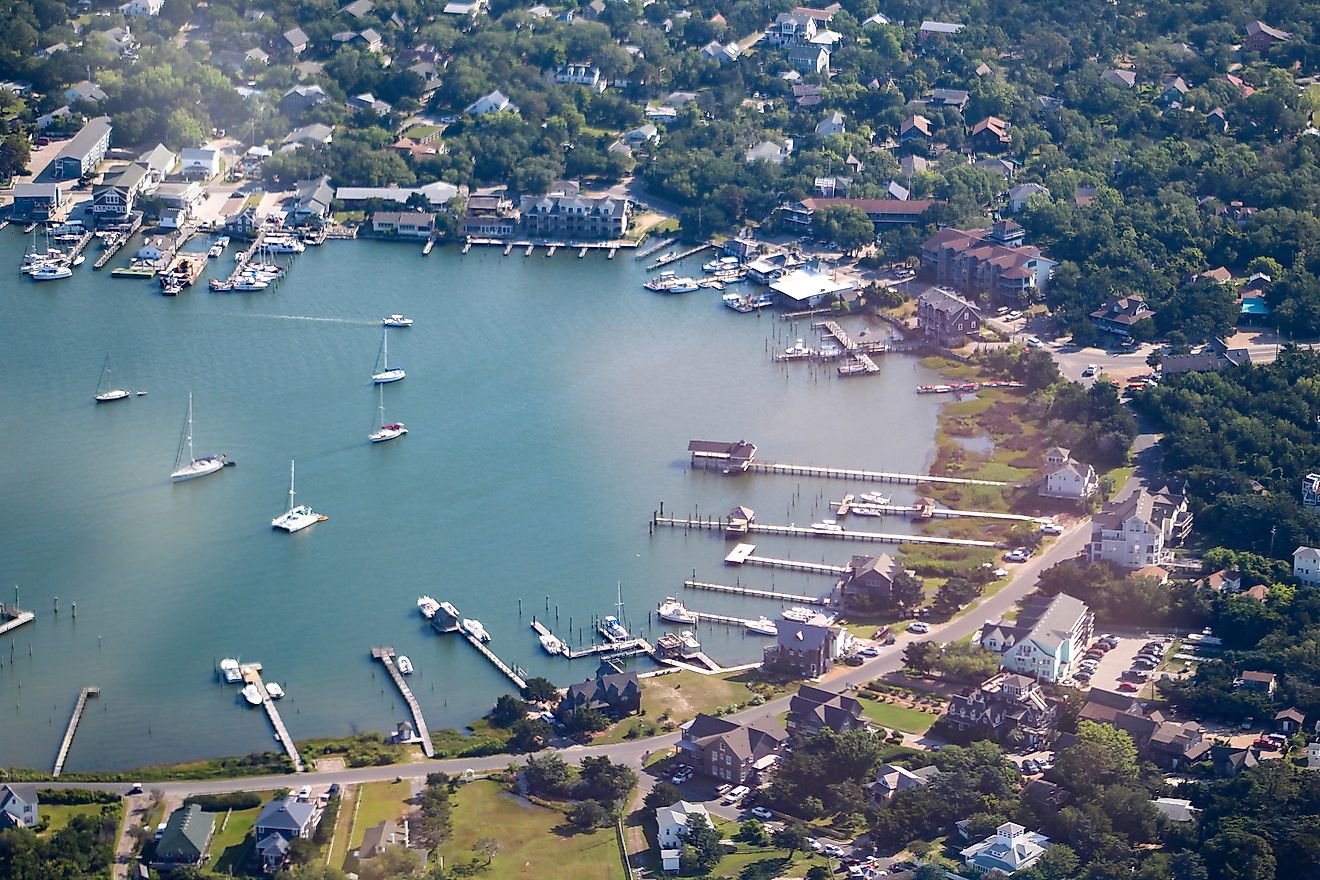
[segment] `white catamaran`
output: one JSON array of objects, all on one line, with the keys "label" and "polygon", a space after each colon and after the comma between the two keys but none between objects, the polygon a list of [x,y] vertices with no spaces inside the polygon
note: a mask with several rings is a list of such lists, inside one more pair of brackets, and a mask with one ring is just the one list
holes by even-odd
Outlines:
[{"label": "white catamaran", "polygon": [[131,394],[127,389],[105,388],[106,380],[110,373],[109,364],[109,356],[107,353],[94,397],[96,403],[116,401],[129,398]]},{"label": "white catamaran", "polygon": [[217,472],[225,467],[227,460],[225,455],[215,455],[198,458],[194,457],[193,442],[193,419],[192,396],[189,392],[187,414],[183,434],[176,457],[175,468],[171,475],[173,481],[183,481],[208,475]]},{"label": "white catamaran", "polygon": [[386,423],[384,414],[383,393],[383,385],[378,384],[379,397],[378,412],[380,423],[380,429],[369,434],[369,440],[373,443],[385,442],[399,437],[408,432],[406,427],[401,423]]},{"label": "white catamaran", "polygon": [[327,516],[314,512],[308,505],[294,505],[295,491],[295,463],[291,459],[290,486],[288,494],[288,502],[289,506],[286,512],[275,518],[271,522],[272,527],[280,529],[293,533],[319,522],[326,520]]},{"label": "white catamaran", "polygon": [[383,328],[383,339],[378,369],[372,374],[372,381],[377,384],[382,384],[398,381],[406,377],[406,373],[401,367],[390,368],[388,364],[388,328]]}]

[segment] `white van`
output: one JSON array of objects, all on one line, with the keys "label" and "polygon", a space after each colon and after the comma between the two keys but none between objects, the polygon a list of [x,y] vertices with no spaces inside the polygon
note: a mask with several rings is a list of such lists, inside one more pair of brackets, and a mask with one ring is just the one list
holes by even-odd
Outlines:
[{"label": "white van", "polygon": [[722,801],[725,805],[732,805],[740,800],[749,793],[750,789],[744,785],[740,785],[727,792]]}]

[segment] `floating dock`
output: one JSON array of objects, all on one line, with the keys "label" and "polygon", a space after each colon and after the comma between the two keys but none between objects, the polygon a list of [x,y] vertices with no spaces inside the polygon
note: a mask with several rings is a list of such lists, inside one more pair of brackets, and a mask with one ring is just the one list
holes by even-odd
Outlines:
[{"label": "floating dock", "polygon": [[730,593],[748,597],[790,602],[797,604],[828,605],[830,600],[822,597],[784,593],[747,587],[692,580],[684,580],[683,587],[690,589]]},{"label": "floating dock", "polygon": [[[807,537],[898,544],[908,543],[951,546],[996,548],[1000,546],[998,542],[924,535],[911,535],[871,532],[842,529],[828,531],[806,527],[752,523],[747,526],[749,533],[758,533],[797,537]],[[656,514],[653,518],[653,524],[684,528],[694,528],[723,531],[726,523],[717,517],[709,519],[663,516]]]},{"label": "floating dock", "polygon": [[35,619],[35,613],[12,607],[6,608],[0,605],[0,628],[0,635],[10,632]]},{"label": "floating dock", "polygon": [[565,655],[570,659],[576,659],[589,656],[605,654],[611,657],[619,657],[654,653],[654,649],[647,640],[640,637],[616,642],[605,642],[576,649],[567,649]]},{"label": "floating dock", "polygon": [[738,545],[724,558],[725,565],[755,565],[814,574],[833,575],[846,575],[850,570],[849,566],[829,565],[830,564],[758,556],[754,555],[755,545],[743,543]]},{"label": "floating dock", "polygon": [[58,779],[62,771],[72,744],[76,730],[84,713],[88,699],[99,695],[101,689],[95,685],[82,688],[69,722],[56,759],[52,773],[52,777]]},{"label": "floating dock", "polygon": [[296,772],[305,772],[306,768],[296,747],[279,713],[262,680],[260,663],[246,663],[239,666],[244,683],[255,685],[261,697],[262,704],[274,728],[276,738],[281,744],[293,765]]},{"label": "floating dock", "polygon": [[643,259],[661,250],[674,244],[677,240],[673,238],[666,238],[652,244],[641,250],[635,256],[636,259]]},{"label": "floating dock", "polygon": [[394,647],[373,647],[370,652],[372,657],[381,661],[403,697],[412,714],[415,731],[419,739],[422,750],[427,758],[434,758],[435,750],[421,708],[394,662],[396,653]]},{"label": "floating dock", "polygon": [[880,367],[875,363],[870,354],[857,352],[848,363],[838,366],[837,371],[840,376],[870,375],[880,373]]}]

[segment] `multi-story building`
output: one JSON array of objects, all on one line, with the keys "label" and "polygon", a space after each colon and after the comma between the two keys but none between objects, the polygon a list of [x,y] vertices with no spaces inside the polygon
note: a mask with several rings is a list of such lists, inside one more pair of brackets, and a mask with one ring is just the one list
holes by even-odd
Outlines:
[{"label": "multi-story building", "polygon": [[1320,549],[1304,546],[1299,546],[1294,552],[1292,574],[1301,584],[1313,586],[1320,583]]},{"label": "multi-story building", "polygon": [[1011,303],[1018,303],[1045,289],[1056,262],[1045,257],[1038,247],[1021,245],[1021,227],[1009,221],[998,221],[989,232],[984,230],[970,231],[946,227],[924,242],[921,249],[921,265],[923,274],[939,283],[947,284],[966,291],[973,291]]},{"label": "multi-story building", "polygon": [[1143,298],[1135,296],[1111,298],[1104,306],[1091,313],[1090,317],[1093,324],[1102,331],[1123,337],[1131,337],[1133,329],[1140,322],[1154,317],[1155,311],[1149,307]]},{"label": "multi-story building", "polygon": [[1099,480],[1097,474],[1091,465],[1078,462],[1071,457],[1070,450],[1060,447],[1055,447],[1047,452],[1045,475],[1038,489],[1038,496],[1083,501],[1099,490]]},{"label": "multi-story building", "polygon": [[708,776],[738,785],[746,781],[756,772],[769,766],[784,744],[786,736],[781,732],[750,725],[743,725],[703,713],[684,725],[678,745],[679,750],[687,755],[696,769]]},{"label": "multi-story building", "polygon": [[1152,493],[1143,488],[1131,494],[1124,501],[1112,503],[1092,521],[1092,539],[1087,549],[1091,562],[1105,561],[1131,570],[1165,563],[1169,556],[1168,548],[1181,542],[1191,530],[1192,520],[1185,497],[1165,489]]},{"label": "multi-story building", "polygon": [[1002,668],[1043,681],[1058,682],[1067,676],[1073,663],[1079,660],[1093,634],[1094,617],[1084,602],[1061,592],[1053,597],[1034,595],[1024,600],[1017,619],[1012,622],[1000,621],[985,624],[980,631],[980,645],[1000,655]]},{"label": "multi-story building", "polygon": [[628,200],[610,197],[592,198],[576,195],[550,194],[543,196],[523,196],[520,203],[521,224],[524,233],[533,238],[560,238],[572,240],[604,239],[611,240],[623,237],[628,230],[630,209]]},{"label": "multi-story building", "polygon": [[128,166],[113,177],[94,187],[93,193],[92,212],[97,221],[108,220],[122,220],[132,213],[137,197],[144,192],[151,182],[149,170],[142,165],[134,163]]},{"label": "multi-story building", "polygon": [[1039,860],[1050,846],[1048,838],[1036,832],[1029,832],[1023,826],[1007,821],[998,827],[995,834],[961,851],[965,866],[977,876],[987,875],[993,872],[997,875],[1010,875],[1019,870],[1029,868]]},{"label": "multi-story building", "polygon": [[980,308],[950,290],[931,286],[918,296],[917,303],[917,321],[919,330],[927,340],[948,345],[960,345],[980,330]]},{"label": "multi-story building", "polygon": [[52,162],[54,172],[56,179],[77,179],[91,173],[104,158],[110,146],[112,127],[109,117],[102,116],[89,120],[84,126],[64,147]]},{"label": "multi-story building", "polygon": [[956,731],[973,731],[990,735],[1001,743],[1016,742],[1038,748],[1048,743],[1055,736],[1058,717],[1057,706],[1047,699],[1036,681],[1024,675],[1002,671],[972,690],[952,695],[944,721]]},{"label": "multi-story building", "polygon": [[808,736],[827,729],[840,733],[865,726],[861,703],[853,697],[803,684],[791,699],[786,725],[789,734]]},{"label": "multi-story building", "polygon": [[847,205],[863,210],[877,230],[896,225],[919,224],[923,212],[939,202],[932,200],[822,198],[809,198],[781,209],[785,221],[810,230],[815,210],[832,205]]},{"label": "multi-story building", "polygon": [[765,667],[792,673],[803,678],[815,678],[827,673],[843,650],[842,643],[847,631],[841,627],[836,627],[825,623],[823,618],[817,618],[817,622],[799,623],[780,621],[777,630],[777,644],[764,647],[763,660]]}]

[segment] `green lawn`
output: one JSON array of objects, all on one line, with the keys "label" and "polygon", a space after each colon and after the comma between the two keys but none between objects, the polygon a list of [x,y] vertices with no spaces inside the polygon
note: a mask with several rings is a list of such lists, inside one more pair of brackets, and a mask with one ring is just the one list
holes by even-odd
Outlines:
[{"label": "green lawn", "polygon": [[261,811],[261,807],[230,813],[228,822],[222,832],[220,828],[226,814],[222,812],[213,814],[215,821],[215,831],[211,847],[210,870],[220,874],[231,873],[240,873],[247,856],[251,843],[247,837]]},{"label": "green lawn", "polygon": [[[778,864],[776,877],[803,877],[810,867],[817,864],[828,865],[827,858],[807,851],[795,853],[791,860],[787,860],[787,850],[771,847],[755,847],[739,842],[735,842],[736,851],[724,856],[706,877],[716,880],[737,878],[748,865],[768,861]],[[739,829],[739,823],[719,821],[716,826],[725,839],[734,839]]]},{"label": "green lawn", "polygon": [[623,719],[593,741],[599,743],[623,741],[633,726],[675,727],[703,712],[713,714],[716,708],[736,704],[745,704],[754,694],[748,683],[755,681],[755,671],[749,671],[717,676],[684,671],[643,680],[641,703],[644,715]]},{"label": "green lawn", "polygon": [[403,133],[403,137],[413,138],[419,140],[434,134],[440,130],[442,126],[431,124],[418,123],[410,127]]},{"label": "green lawn", "polygon": [[888,729],[898,729],[905,732],[918,734],[926,732],[938,716],[896,705],[867,699],[860,699],[864,716],[873,722]]},{"label": "green lawn", "polygon": [[350,838],[349,851],[357,849],[360,845],[366,830],[386,821],[400,818],[411,806],[404,802],[412,796],[411,784],[405,782],[377,782],[363,784],[359,790],[358,797],[360,802]]},{"label": "green lawn", "polygon": [[103,805],[98,803],[90,804],[66,805],[40,805],[39,809],[40,817],[48,822],[42,836],[52,835],[67,826],[74,816],[85,815],[95,817],[99,816]]},{"label": "green lawn", "polygon": [[474,847],[479,838],[490,837],[499,842],[500,848],[491,865],[480,870],[482,880],[510,880],[514,878],[562,877],[577,880],[617,880],[625,874],[614,828],[599,829],[588,834],[562,834],[556,829],[563,824],[564,815],[556,810],[532,805],[507,793],[495,782],[479,781],[464,785],[454,797],[453,834],[440,850],[448,865],[453,866],[475,858]]}]

